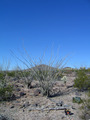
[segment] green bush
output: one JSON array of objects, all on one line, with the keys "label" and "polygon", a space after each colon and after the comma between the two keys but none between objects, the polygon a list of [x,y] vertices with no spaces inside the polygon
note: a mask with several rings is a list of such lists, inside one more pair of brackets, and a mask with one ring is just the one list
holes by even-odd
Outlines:
[{"label": "green bush", "polygon": [[4,71],[0,72],[0,101],[7,100],[11,97],[13,89],[14,88],[10,85],[9,84],[9,80],[8,82],[6,75],[8,74]]},{"label": "green bush", "polygon": [[1,87],[5,86],[6,82],[5,77],[5,72],[0,72],[0,87]]},{"label": "green bush", "polygon": [[10,98],[12,94],[13,87],[10,85],[5,86],[7,87],[1,87],[0,90],[0,99],[1,101],[10,99]]},{"label": "green bush", "polygon": [[14,71],[11,71],[7,72],[7,75],[11,77],[18,77],[16,78],[22,77],[22,75],[21,71],[16,71],[18,70]]},{"label": "green bush", "polygon": [[83,101],[80,97],[73,97],[72,102],[75,103],[81,104]]},{"label": "green bush", "polygon": [[86,69],[81,69],[77,71],[77,76],[75,80],[74,81],[74,87],[78,88],[80,90],[85,90],[89,88],[90,86],[90,80],[88,76],[86,75],[85,70]]},{"label": "green bush", "polygon": [[4,72],[0,72],[0,80],[3,80],[5,76]]},{"label": "green bush", "polygon": [[31,74],[30,71],[23,71],[24,78],[25,77],[31,76],[29,75]]},{"label": "green bush", "polygon": [[15,77],[15,71],[10,71],[12,72],[7,72],[7,75],[11,77]]}]

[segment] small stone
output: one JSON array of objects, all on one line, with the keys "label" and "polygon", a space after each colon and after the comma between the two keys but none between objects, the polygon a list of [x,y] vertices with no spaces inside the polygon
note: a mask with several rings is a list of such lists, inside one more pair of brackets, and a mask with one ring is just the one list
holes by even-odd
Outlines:
[{"label": "small stone", "polygon": [[17,80],[17,79],[16,77],[11,80],[15,81]]},{"label": "small stone", "polygon": [[86,120],[90,120],[90,115],[88,113],[85,118]]},{"label": "small stone", "polygon": [[76,108],[72,106],[72,109],[76,109]]},{"label": "small stone", "polygon": [[15,101],[15,103],[20,103],[20,101]]},{"label": "small stone", "polygon": [[27,103],[23,104],[24,109],[25,108],[29,106],[30,106],[29,102],[25,102]]},{"label": "small stone", "polygon": [[10,107],[10,108],[14,108],[14,105]]},{"label": "small stone", "polygon": [[2,97],[0,97],[0,101],[2,101]]},{"label": "small stone", "polygon": [[59,101],[59,102],[55,104],[58,106],[63,106],[64,102],[63,104],[63,101]]},{"label": "small stone", "polygon": [[21,84],[20,87],[24,88],[23,84],[22,86]]},{"label": "small stone", "polygon": [[66,87],[69,88],[73,87],[73,85],[69,85],[69,86]]},{"label": "small stone", "polygon": [[14,94],[13,93],[10,99],[12,100],[16,100],[16,95]]},{"label": "small stone", "polygon": [[32,105],[34,106],[32,107],[38,107],[38,103],[36,103]]},{"label": "small stone", "polygon": [[26,93],[22,92],[20,92],[20,97],[26,95]]},{"label": "small stone", "polygon": [[81,92],[80,94],[77,90],[75,94],[77,96],[81,96]]},{"label": "small stone", "polygon": [[18,92],[22,90],[19,88],[16,89],[17,93]]},{"label": "small stone", "polygon": [[37,89],[34,91],[34,95],[37,96],[41,93],[41,90],[39,89]]},{"label": "small stone", "polygon": [[64,119],[65,117],[66,116],[62,116],[61,119]]},{"label": "small stone", "polygon": [[0,120],[10,120],[8,118],[2,115],[0,115]]},{"label": "small stone", "polygon": [[66,108],[70,107],[70,105],[65,104],[62,106]]}]

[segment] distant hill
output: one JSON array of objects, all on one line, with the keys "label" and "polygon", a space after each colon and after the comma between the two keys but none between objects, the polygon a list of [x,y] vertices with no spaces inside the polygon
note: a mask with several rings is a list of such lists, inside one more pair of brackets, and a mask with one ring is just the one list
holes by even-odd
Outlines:
[{"label": "distant hill", "polygon": [[[55,71],[57,68],[47,65],[43,64],[39,64],[41,65],[36,65],[36,66],[26,70],[32,70],[32,69],[36,71],[37,70],[44,70],[42,71],[48,70]],[[67,67],[63,68],[63,70],[70,70],[74,69],[70,67]],[[60,69],[59,68],[59,70],[60,70]]]},{"label": "distant hill", "polygon": [[49,70],[53,71],[57,69],[56,68],[43,64],[39,65],[36,66],[31,68],[31,69],[38,70]]},{"label": "distant hill", "polygon": [[66,67],[62,69],[66,70],[72,70],[74,68],[68,67]]}]

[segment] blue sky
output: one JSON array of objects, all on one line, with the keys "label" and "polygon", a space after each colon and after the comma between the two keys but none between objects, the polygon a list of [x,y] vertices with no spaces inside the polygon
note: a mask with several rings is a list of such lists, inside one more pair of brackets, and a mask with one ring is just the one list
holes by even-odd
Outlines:
[{"label": "blue sky", "polygon": [[33,58],[40,57],[47,48],[45,60],[47,61],[51,53],[52,49],[55,56],[57,51],[58,47],[59,48],[59,52],[58,56],[63,57],[67,55],[69,55],[68,59],[69,59],[67,66],[74,67],[78,67],[83,66],[90,67],[90,0],[0,0],[0,61],[1,63],[6,60],[10,60],[11,64],[11,68],[12,68],[16,65],[18,61],[12,56],[10,50],[11,50],[20,57],[20,51],[24,52],[23,47],[23,43],[27,51]]}]

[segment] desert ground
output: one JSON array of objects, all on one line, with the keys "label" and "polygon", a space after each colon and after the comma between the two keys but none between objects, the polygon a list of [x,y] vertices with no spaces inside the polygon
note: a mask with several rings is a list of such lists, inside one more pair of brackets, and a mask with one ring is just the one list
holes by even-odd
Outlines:
[{"label": "desert ground", "polygon": [[[46,96],[42,96],[42,95],[39,90],[41,88],[35,87],[28,89],[27,87],[23,82],[23,80],[11,80],[13,83],[15,89],[14,94],[15,100],[10,101],[6,102],[1,102],[0,105],[0,115],[6,116],[8,120],[81,120],[80,116],[82,113],[83,112],[79,109],[81,105],[82,104],[73,103],[72,100],[73,97],[77,97],[78,96],[82,98],[82,99],[86,97],[85,92],[81,92],[77,89],[73,87],[75,77],[76,77],[74,73],[72,74],[65,75],[67,76],[67,81],[66,85],[62,82],[64,81],[56,81],[55,86],[53,89],[54,92],[58,91],[58,94],[52,97],[47,98]],[[64,110],[63,107],[65,107],[70,110],[72,114],[70,115],[66,115]],[[34,86],[39,83],[35,82],[37,81],[33,81],[32,84],[32,86]],[[62,103],[62,106],[60,106],[60,103]],[[62,109],[57,109],[60,108]]]}]

